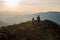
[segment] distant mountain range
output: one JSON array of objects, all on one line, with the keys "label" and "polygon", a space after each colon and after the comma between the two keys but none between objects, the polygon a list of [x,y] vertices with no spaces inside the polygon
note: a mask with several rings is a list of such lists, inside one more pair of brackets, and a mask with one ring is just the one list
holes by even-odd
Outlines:
[{"label": "distant mountain range", "polygon": [[[15,14],[17,13],[14,14],[10,13],[12,14],[8,14],[8,12],[0,12],[0,21],[3,21],[9,24],[13,24],[16,23],[14,24],[19,23],[27,21],[32,20],[33,16],[36,20],[36,18],[39,14],[41,18],[41,20],[43,20],[47,19],[55,22],[59,24],[60,24],[60,12],[51,11],[49,12],[43,12],[32,14],[27,15]],[[23,14],[23,13],[22,12],[22,14]]]}]

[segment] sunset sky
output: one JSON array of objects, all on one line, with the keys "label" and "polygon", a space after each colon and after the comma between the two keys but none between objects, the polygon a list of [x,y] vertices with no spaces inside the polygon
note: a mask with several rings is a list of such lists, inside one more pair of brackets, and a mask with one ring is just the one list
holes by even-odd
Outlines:
[{"label": "sunset sky", "polygon": [[32,12],[33,13],[40,12],[53,11],[60,11],[60,0],[0,0],[0,11],[4,11],[2,12],[6,11],[13,12]]}]

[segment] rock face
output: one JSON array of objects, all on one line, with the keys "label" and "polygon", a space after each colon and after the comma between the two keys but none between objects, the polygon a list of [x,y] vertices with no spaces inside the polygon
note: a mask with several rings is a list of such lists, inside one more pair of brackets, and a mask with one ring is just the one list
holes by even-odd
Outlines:
[{"label": "rock face", "polygon": [[[36,24],[38,23],[32,24],[32,21],[30,21],[18,24],[11,25],[7,27],[4,27],[0,28],[0,34],[1,38],[0,39],[3,40],[3,39],[1,39],[3,35],[4,39],[4,40],[60,40],[60,25],[59,25],[56,23],[52,21],[48,20],[43,20],[45,21],[40,21],[40,23]],[[36,20],[33,21],[36,22]]]}]

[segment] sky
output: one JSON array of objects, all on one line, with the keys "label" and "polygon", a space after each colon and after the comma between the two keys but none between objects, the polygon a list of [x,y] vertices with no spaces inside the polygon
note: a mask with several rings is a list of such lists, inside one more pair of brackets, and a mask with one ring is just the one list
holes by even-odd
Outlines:
[{"label": "sky", "polygon": [[5,12],[3,11],[16,12],[32,12],[33,13],[40,12],[53,11],[60,11],[60,0],[0,0],[0,11]]}]

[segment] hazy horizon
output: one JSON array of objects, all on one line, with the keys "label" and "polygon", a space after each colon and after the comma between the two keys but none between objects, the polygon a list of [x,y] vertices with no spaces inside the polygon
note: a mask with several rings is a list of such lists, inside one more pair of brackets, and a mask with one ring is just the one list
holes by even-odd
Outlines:
[{"label": "hazy horizon", "polygon": [[[60,0],[0,0],[0,21],[6,22],[10,24],[13,24],[13,23],[20,23],[20,22],[24,22],[24,21],[31,20],[32,17],[34,16],[35,17],[37,16],[33,14],[37,14],[43,12],[43,13],[47,13],[47,12],[59,12],[60,13]],[[46,18],[48,17],[48,19],[50,18],[52,20],[54,19],[54,21],[56,21],[55,19],[56,18],[56,16],[54,16],[54,15],[57,15],[57,17],[60,17],[59,14],[52,14],[51,13],[47,15],[47,14],[46,15],[44,14],[44,15],[41,15],[43,20],[44,19],[44,16]],[[59,21],[60,19],[58,18],[59,20],[56,20]],[[27,15],[30,15],[30,16],[27,16]],[[50,15],[53,15],[53,16]],[[31,15],[33,15],[31,16]],[[48,16],[46,17],[46,16]],[[51,16],[51,18],[50,17]],[[53,16],[54,16],[54,17]],[[52,17],[53,17],[53,18]]]},{"label": "hazy horizon", "polygon": [[[39,12],[39,13],[31,13],[31,14],[25,14],[25,15],[22,13],[22,14],[19,14],[19,13],[12,13],[11,12],[9,13],[9,12],[2,12],[0,13],[0,21],[10,24],[13,24],[16,23],[17,24],[22,22],[31,21],[33,17],[36,19],[36,17],[39,15],[41,16],[41,20],[44,20],[47,19],[53,21],[57,23],[60,24],[60,19],[59,19],[60,18],[60,12],[57,12],[57,11],[49,11],[49,12]],[[11,14],[10,13],[11,13]]]}]

